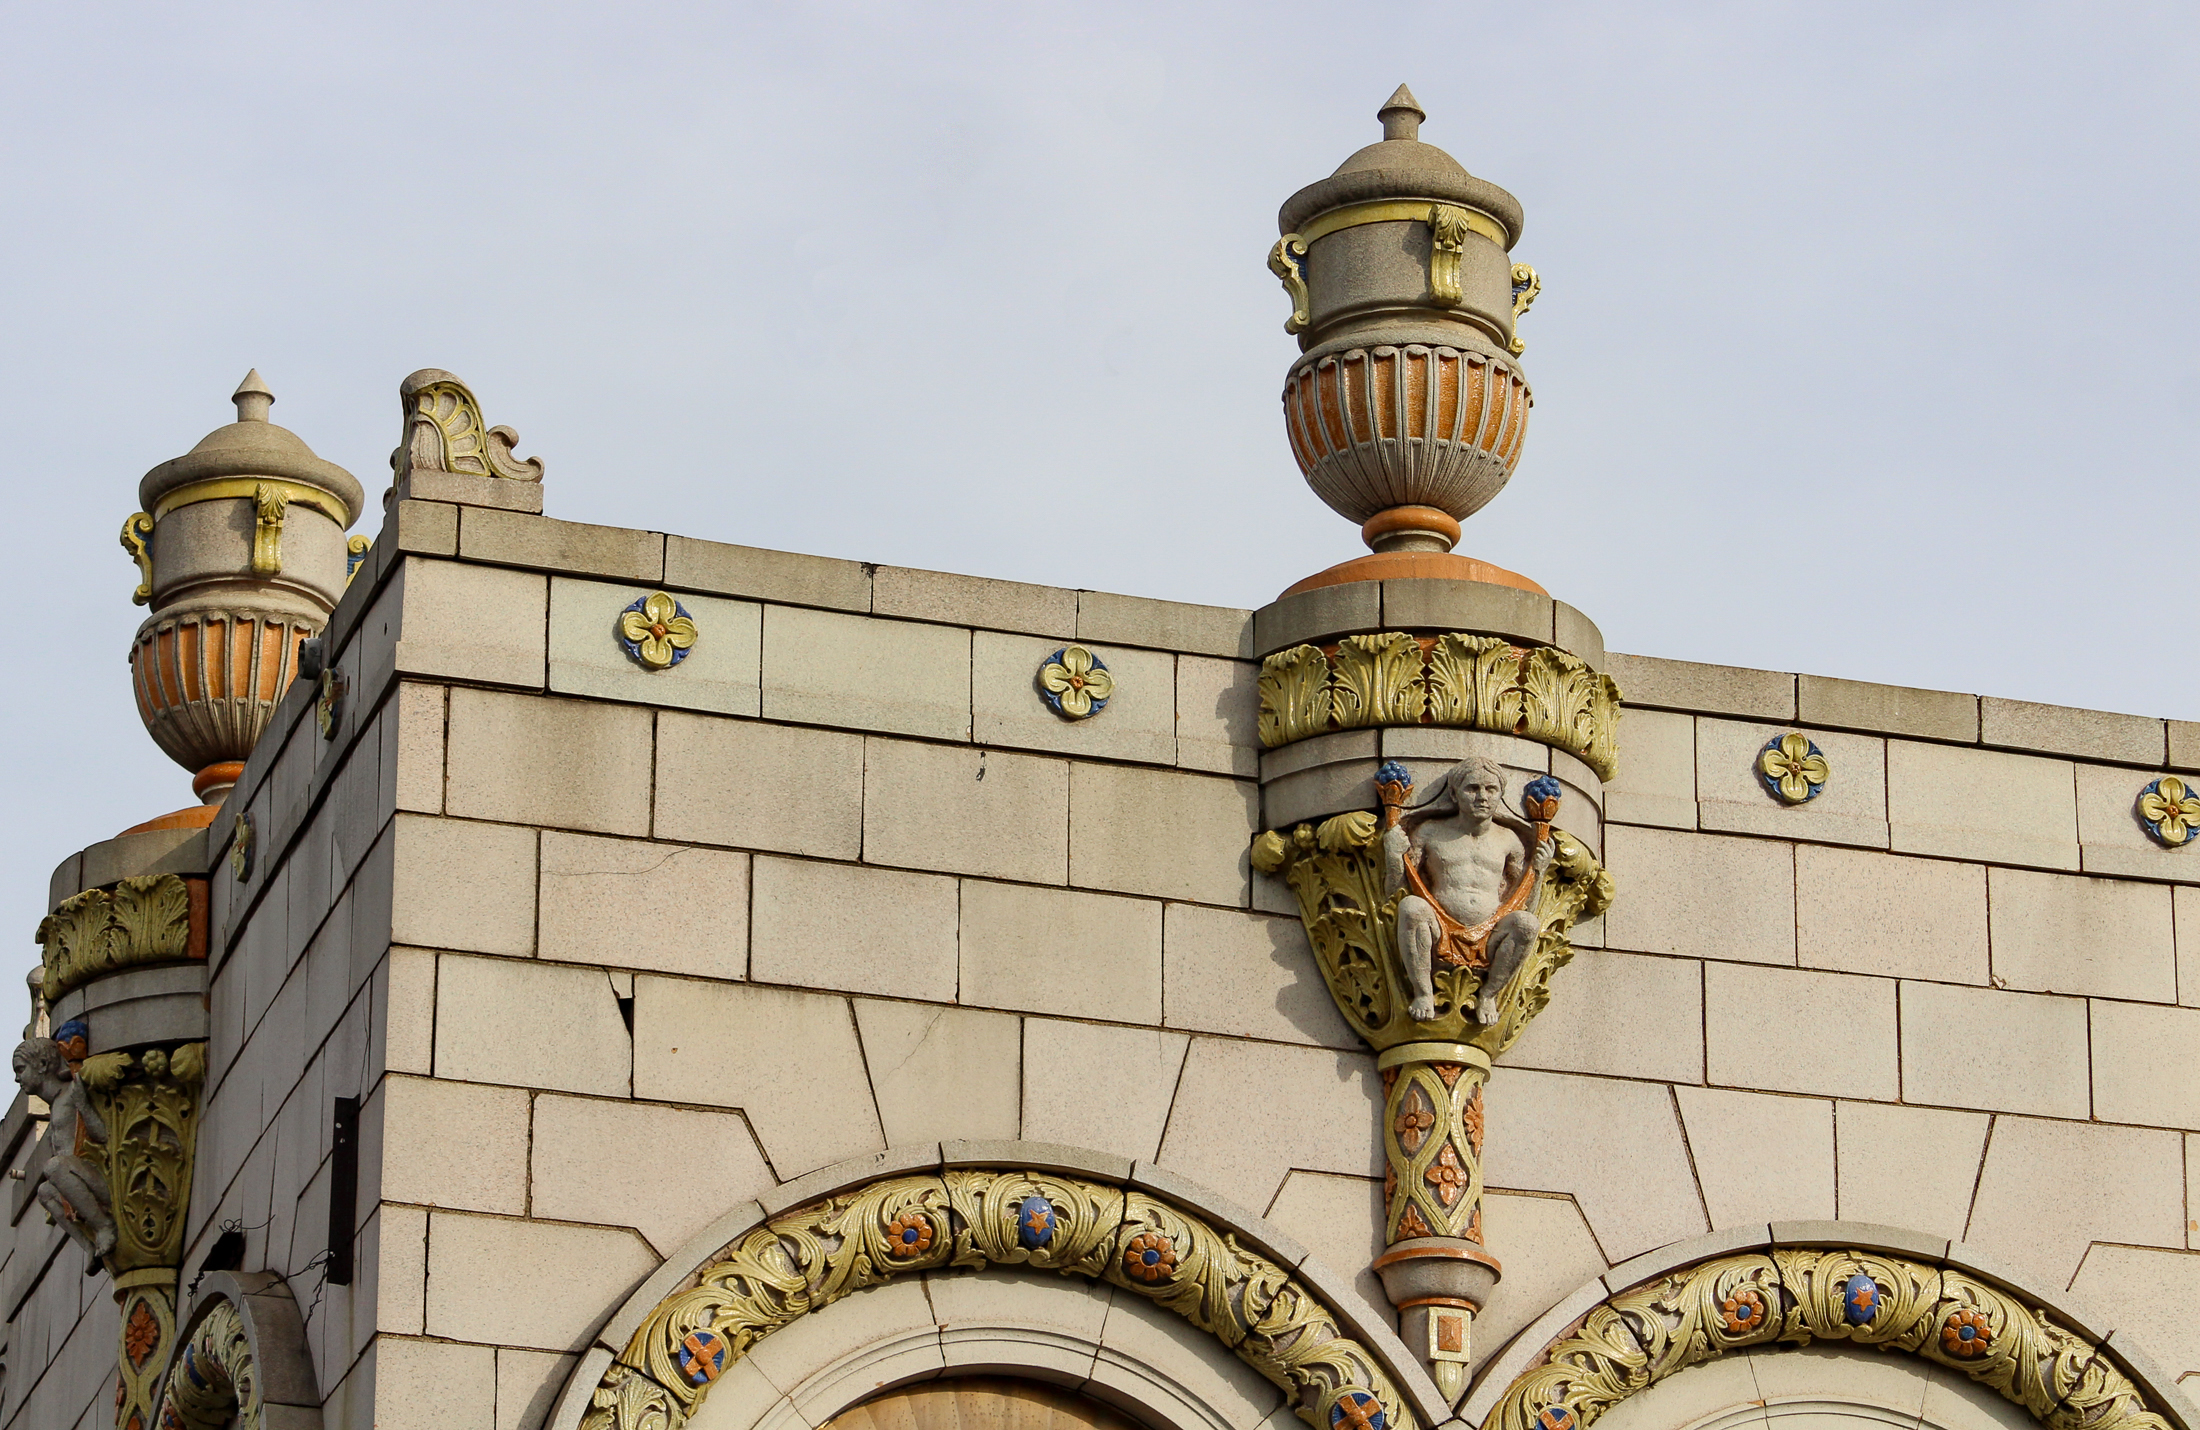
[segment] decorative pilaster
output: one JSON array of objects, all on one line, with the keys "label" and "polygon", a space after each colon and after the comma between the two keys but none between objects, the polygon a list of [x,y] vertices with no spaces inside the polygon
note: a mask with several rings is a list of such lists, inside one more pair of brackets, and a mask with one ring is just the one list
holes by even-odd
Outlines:
[{"label": "decorative pilaster", "polygon": [[205,1064],[205,1043],[192,1041],[173,1048],[109,1053],[86,1059],[77,1077],[108,1132],[104,1158],[116,1227],[116,1245],[107,1259],[122,1312],[118,1368],[117,1430],[150,1430],[159,1378],[171,1355],[185,1216],[189,1202]]}]

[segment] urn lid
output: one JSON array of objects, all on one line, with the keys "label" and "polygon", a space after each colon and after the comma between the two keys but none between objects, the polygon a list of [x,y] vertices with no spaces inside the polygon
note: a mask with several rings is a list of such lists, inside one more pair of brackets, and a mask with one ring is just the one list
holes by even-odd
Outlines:
[{"label": "urn lid", "polygon": [[1418,138],[1419,125],[1427,117],[1408,87],[1401,84],[1377,114],[1384,124],[1384,138],[1355,152],[1328,178],[1302,188],[1285,201],[1279,213],[1279,234],[1302,233],[1319,214],[1347,206],[1383,200],[1416,199],[1462,205],[1487,215],[1504,230],[1506,250],[1519,241],[1523,220],[1522,206],[1514,196],[1491,182],[1472,175],[1449,153]]},{"label": "urn lid", "polygon": [[248,373],[232,397],[239,419],[206,435],[190,452],[157,465],[142,477],[138,496],[145,511],[157,513],[162,498],[184,487],[207,481],[238,478],[289,481],[320,489],[336,499],[348,514],[346,527],[359,516],[365,497],[360,483],[346,470],[317,456],[298,435],[267,420],[268,411],[275,399],[255,369]]}]

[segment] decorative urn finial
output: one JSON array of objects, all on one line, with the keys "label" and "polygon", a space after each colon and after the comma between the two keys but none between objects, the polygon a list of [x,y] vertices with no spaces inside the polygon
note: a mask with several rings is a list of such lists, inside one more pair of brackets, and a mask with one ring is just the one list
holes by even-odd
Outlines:
[{"label": "decorative urn finial", "polygon": [[1358,524],[1375,557],[1347,564],[1293,587],[1417,575],[1492,581],[1539,590],[1531,580],[1448,554],[1464,520],[1500,492],[1517,465],[1532,397],[1519,363],[1518,321],[1540,288],[1533,270],[1509,257],[1522,229],[1522,208],[1510,193],[1467,172],[1450,154],[1418,138],[1426,114],[1407,86],[1401,84],[1379,111],[1384,138],[1352,155],[1332,175],[1293,194],[1279,212],[1280,237],[1268,260],[1294,303],[1285,329],[1299,338],[1302,354],[1291,369],[1282,392],[1287,434],[1305,479],[1325,504]]},{"label": "decorative urn finial", "polygon": [[129,653],[140,716],[158,745],[194,775],[193,788],[204,803],[151,822],[151,827],[197,827],[209,824],[296,671],[299,644],[322,630],[346,584],[350,564],[345,533],[362,509],[363,489],[347,471],[320,458],[295,434],[267,420],[274,396],[254,369],[232,394],[238,420],[207,435],[190,452],[154,467],[140,482],[141,509],[125,522],[120,540],[141,571],[134,601],[153,607]]}]

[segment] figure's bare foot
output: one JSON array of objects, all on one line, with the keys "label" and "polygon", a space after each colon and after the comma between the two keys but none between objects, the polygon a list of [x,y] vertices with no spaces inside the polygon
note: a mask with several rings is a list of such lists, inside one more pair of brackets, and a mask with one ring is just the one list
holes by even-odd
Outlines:
[{"label": "figure's bare foot", "polygon": [[92,1246],[92,1254],[95,1259],[102,1259],[114,1251],[117,1240],[116,1232],[111,1229],[103,1229],[95,1237]]},{"label": "figure's bare foot", "polygon": [[1494,1024],[1498,1018],[1498,1007],[1497,998],[1493,995],[1485,995],[1477,1000],[1475,1011],[1475,1021],[1484,1025]]},{"label": "figure's bare foot", "polygon": [[1433,1020],[1436,1016],[1436,1001],[1432,995],[1414,997],[1409,1003],[1408,1014],[1411,1020],[1421,1022]]}]

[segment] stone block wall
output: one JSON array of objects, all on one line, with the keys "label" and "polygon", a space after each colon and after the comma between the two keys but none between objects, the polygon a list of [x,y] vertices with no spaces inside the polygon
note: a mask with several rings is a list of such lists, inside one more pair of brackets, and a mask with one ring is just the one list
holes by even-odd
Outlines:
[{"label": "stone block wall", "polygon": [[[1291,900],[1247,867],[1262,817],[1252,613],[841,562],[437,503],[400,502],[331,630],[352,696],[332,740],[294,689],[237,792],[262,837],[252,881],[217,868],[210,1080],[188,1259],[197,1266],[225,1224],[245,1231],[246,1263],[285,1271],[306,1317],[330,1426],[534,1428],[605,1316],[661,1263],[739,1202],[780,1205],[803,1174],[845,1159],[963,1139],[1052,1142],[1158,1165],[1270,1219],[1387,1315],[1367,1264],[1379,1242],[1381,1084],[1319,983]],[[2196,726],[1616,655],[1608,666],[1631,700],[1598,841],[1621,893],[1488,1087],[1486,1236],[1507,1272],[1475,1335],[1482,1358],[1585,1282],[1708,1229],[1839,1218],[1963,1241],[2032,1284],[2095,1302],[2200,1305],[2200,1243],[2186,1218],[2187,1161],[2200,1166],[2200,853],[2153,848],[2129,813],[2153,773],[2200,760]],[[10,1328],[10,1367],[34,1364],[88,1416],[114,1335],[71,1257],[44,1271]],[[331,1099],[364,1098],[353,1283],[323,1285]],[[703,638],[674,670],[642,670],[611,639],[617,612],[656,588],[676,592]],[[1032,686],[1039,661],[1071,639],[1092,646],[1118,678],[1108,710],[1076,725],[1048,713]],[[1807,730],[1835,771],[1819,800],[1783,809],[1750,772],[1767,737]],[[2188,1316],[2162,1319],[2150,1344],[2175,1375],[2200,1370]],[[0,1424],[71,1424],[32,1412],[11,1368]],[[33,1214],[14,1230],[14,1259],[55,1238]]]}]

